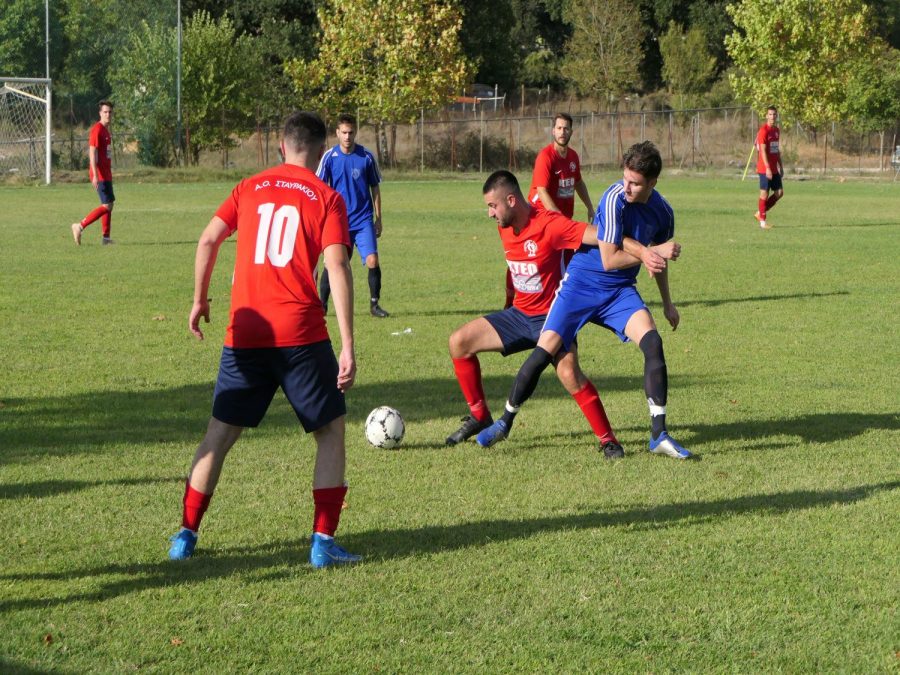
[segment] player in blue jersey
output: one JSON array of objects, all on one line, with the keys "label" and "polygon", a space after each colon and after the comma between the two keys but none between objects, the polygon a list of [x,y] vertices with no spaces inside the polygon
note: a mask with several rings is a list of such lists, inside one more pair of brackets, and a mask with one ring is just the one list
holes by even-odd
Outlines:
[{"label": "player in blue jersey", "polygon": [[[390,315],[379,305],[381,288],[381,272],[377,247],[377,239],[382,233],[381,200],[379,185],[382,179],[376,159],[370,151],[355,142],[357,131],[356,117],[343,113],[338,120],[336,132],[339,143],[324,153],[316,173],[321,180],[341,194],[347,207],[351,239],[368,271],[368,282],[370,290],[370,312],[374,317],[384,318]],[[327,310],[330,288],[327,270],[323,270],[320,282],[320,299]]]},{"label": "player in blue jersey", "polygon": [[[598,227],[599,247],[582,246],[569,264],[545,323],[537,346],[518,372],[503,417],[477,435],[479,445],[488,447],[507,437],[519,408],[533,393],[541,374],[560,349],[568,349],[577,334],[586,323],[594,323],[610,329],[623,341],[634,341],[645,355],[644,388],[648,401],[651,418],[650,451],[685,460],[693,455],[671,438],[666,430],[667,374],[662,342],[653,319],[636,288],[637,267],[605,270],[603,263],[603,250],[610,245],[620,250],[624,237],[631,237],[644,245],[668,243],[671,247],[670,255],[663,256],[675,260],[680,254],[680,247],[674,240],[674,214],[668,202],[654,189],[662,167],[661,155],[653,144],[645,141],[632,146],[625,154],[623,179],[610,186],[601,198],[593,221]],[[679,313],[671,299],[668,281],[668,268],[654,275],[662,299],[664,316],[675,331],[679,323]]]}]

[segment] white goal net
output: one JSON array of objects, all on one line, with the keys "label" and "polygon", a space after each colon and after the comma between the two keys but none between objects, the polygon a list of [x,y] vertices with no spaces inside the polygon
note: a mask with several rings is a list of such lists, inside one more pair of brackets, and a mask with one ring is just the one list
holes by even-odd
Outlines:
[{"label": "white goal net", "polygon": [[50,127],[50,103],[51,81],[47,79],[29,78],[0,78],[0,180],[14,176],[30,179],[43,178],[49,185],[51,164]]}]

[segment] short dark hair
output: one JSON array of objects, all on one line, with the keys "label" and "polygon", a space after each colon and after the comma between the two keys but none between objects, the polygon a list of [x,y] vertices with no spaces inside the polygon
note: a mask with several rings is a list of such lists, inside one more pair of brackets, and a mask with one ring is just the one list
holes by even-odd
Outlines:
[{"label": "short dark hair", "polygon": [[773,105],[769,105],[766,110],[767,110],[767,113],[770,110],[775,111],[777,114],[778,109],[777,107]]},{"label": "short dark hair", "polygon": [[113,109],[114,105],[111,101],[107,100],[101,100],[98,105],[98,110],[102,109],[102,107],[107,106],[111,109]]},{"label": "short dark hair", "polygon": [[515,193],[520,192],[520,187],[515,175],[506,170],[497,170],[489,176],[483,186],[483,195],[502,187],[508,187],[511,193]]},{"label": "short dark hair", "polygon": [[297,111],[288,116],[285,121],[284,130],[284,141],[296,151],[314,149],[318,146],[324,145],[327,131],[324,122],[317,113],[306,111]]},{"label": "short dark hair", "polygon": [[623,161],[624,167],[632,171],[639,173],[649,180],[657,179],[660,174],[662,169],[662,162],[660,154],[655,145],[649,141],[644,141],[633,145],[628,149],[623,157]]},{"label": "short dark hair", "polygon": [[571,125],[573,125],[573,120],[572,116],[567,113],[561,112],[557,112],[554,117],[554,126],[557,119],[563,119],[567,121]]},{"label": "short dark hair", "polygon": [[355,116],[348,113],[344,113],[339,116],[336,127],[338,127],[343,124],[349,124],[355,127],[357,126],[357,121]]}]

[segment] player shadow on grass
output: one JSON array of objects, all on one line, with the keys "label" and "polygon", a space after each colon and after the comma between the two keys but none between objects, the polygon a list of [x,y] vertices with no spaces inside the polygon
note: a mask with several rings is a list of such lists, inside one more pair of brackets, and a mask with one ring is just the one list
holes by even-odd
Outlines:
[{"label": "player shadow on grass", "polygon": [[[692,501],[653,506],[638,506],[621,509],[527,519],[512,518],[398,529],[387,529],[345,534],[341,540],[348,549],[363,554],[368,564],[416,556],[425,556],[515,540],[521,540],[546,533],[607,528],[637,533],[675,527],[693,527],[725,518],[748,514],[777,516],[803,510],[851,504],[900,488],[900,481],[890,481],[836,490],[797,490],[788,492],[756,494],[710,501]],[[0,612],[49,607],[74,602],[97,602],[150,589],[180,586],[242,576],[250,583],[292,578],[305,574],[321,574],[306,565],[307,544],[306,538],[271,541],[259,545],[217,549],[198,549],[196,557],[188,561],[114,564],[54,572],[0,574],[0,581],[19,582],[64,582],[87,579],[100,586],[98,590],[51,597],[43,583],[40,596],[0,600]],[[98,578],[107,575],[116,579],[103,584]]]},{"label": "player shadow on grass", "polygon": [[[814,413],[781,419],[744,420],[718,424],[678,424],[678,438],[691,448],[696,447],[707,455],[731,451],[736,441],[746,441],[746,450],[797,448],[797,442],[784,440],[779,437],[799,437],[803,443],[831,443],[848,440],[867,432],[879,430],[900,431],[900,415],[893,413],[871,413],[834,412],[830,413]],[[724,441],[729,441],[729,450],[715,449]],[[625,427],[620,431],[644,431],[635,427]]]},{"label": "player shadow on grass", "polygon": [[118,489],[134,486],[149,485],[157,483],[175,483],[184,484],[184,476],[173,477],[118,479],[112,479],[92,481],[74,480],[50,480],[22,483],[0,484],[0,501],[26,498],[44,498],[67,494],[98,487],[112,487]]},{"label": "player shadow on grass", "polygon": [[[825,298],[837,296],[847,296],[851,294],[847,291],[832,291],[830,292],[821,292],[786,294],[753,296],[736,298],[727,298],[703,300],[682,300],[675,303],[679,308],[696,306],[703,307],[716,307],[724,305],[743,303],[766,302],[790,300],[800,300]],[[651,307],[661,307],[661,303],[657,301],[648,301],[647,305]]]},{"label": "player shadow on grass", "polygon": [[[62,456],[75,453],[119,452],[122,444],[161,444],[182,443],[193,448],[202,436],[211,410],[214,381],[163,389],[142,389],[130,391],[97,391],[68,396],[53,396],[4,400],[0,415],[0,464],[25,463],[42,456]],[[356,384],[347,395],[348,424],[362,423],[372,408],[389,404],[401,411],[408,425],[441,418],[455,420],[468,412],[456,381],[450,373],[442,377]],[[248,430],[247,434],[264,433],[303,433],[292,410],[279,392],[258,430]],[[501,374],[484,377],[485,392],[495,408],[503,403],[513,380],[513,375]],[[632,376],[614,376],[595,380],[603,392],[637,390],[640,386],[640,374]],[[536,399],[566,397],[565,391],[551,372],[542,381],[534,395]],[[689,378],[682,378],[679,385],[690,386]]]}]

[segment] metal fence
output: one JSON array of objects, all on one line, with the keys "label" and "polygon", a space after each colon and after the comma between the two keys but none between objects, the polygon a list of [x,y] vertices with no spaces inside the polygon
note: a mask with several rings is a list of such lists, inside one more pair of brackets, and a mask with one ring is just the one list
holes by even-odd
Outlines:
[{"label": "metal fence", "polygon": [[[624,150],[637,141],[651,140],[659,147],[667,170],[677,169],[721,171],[743,170],[753,153],[753,145],[760,122],[758,115],[746,106],[681,110],[633,111],[611,113],[581,112],[573,114],[574,127],[571,145],[578,153],[587,172],[618,167]],[[537,152],[551,141],[552,114],[513,115],[483,107],[473,112],[445,112],[439,120],[420,119],[416,124],[389,126],[379,138],[374,127],[365,125],[359,130],[358,142],[377,152],[384,168],[407,171],[486,172],[505,167],[515,171],[530,171]],[[789,172],[854,171],[871,173],[890,170],[890,156],[897,142],[896,130],[862,135],[844,123],[829,126],[827,151],[824,133],[810,131],[793,122],[780,125],[783,163]],[[236,146],[224,152],[201,153],[200,166],[253,171],[276,163],[280,129],[276,123],[263,123],[249,136],[235,139]],[[87,168],[87,131],[63,130],[54,135],[52,145],[55,168],[77,170]],[[139,167],[136,144],[123,141],[128,133],[114,127],[114,169],[125,172]]]}]

